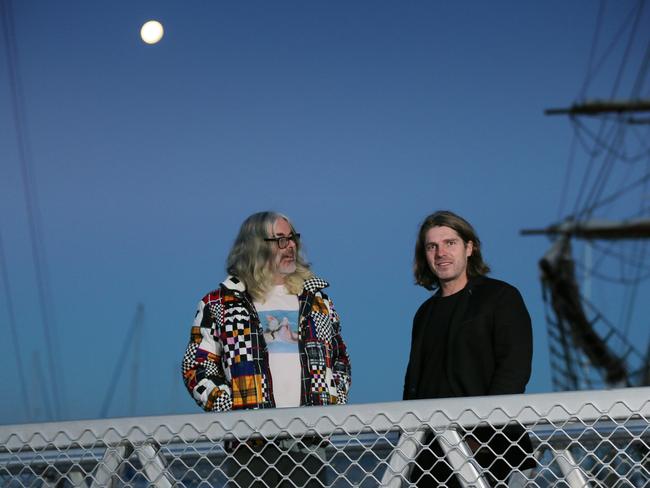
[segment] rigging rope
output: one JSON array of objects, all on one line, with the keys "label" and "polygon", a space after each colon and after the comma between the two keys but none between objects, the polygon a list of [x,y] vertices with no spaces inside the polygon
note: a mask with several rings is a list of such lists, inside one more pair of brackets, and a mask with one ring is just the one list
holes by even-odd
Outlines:
[{"label": "rigging rope", "polygon": [[0,267],[2,270],[2,278],[5,291],[5,298],[9,320],[9,324],[16,363],[22,398],[22,401],[27,413],[27,419],[31,421],[33,414],[30,399],[26,389],[27,385],[25,377],[25,369],[22,360],[24,350],[20,347],[18,338],[17,327],[14,310],[10,282],[7,267],[7,261],[5,257],[1,231],[0,234]]},{"label": "rigging rope", "polygon": [[593,62],[595,55],[596,47],[598,44],[598,40],[602,26],[603,16],[605,8],[605,0],[601,0],[597,16],[596,24],[588,61],[587,73],[586,73],[584,82],[579,94],[578,99],[584,99],[587,88],[593,77],[592,71],[593,67]]},{"label": "rigging rope", "polygon": [[[53,400],[53,409],[56,419],[61,418],[63,393],[62,386],[65,382],[54,353],[58,341],[52,311],[45,247],[44,240],[42,236],[42,227],[38,202],[38,197],[30,164],[31,153],[26,126],[26,113],[19,68],[16,40],[11,0],[2,0],[1,6],[2,13],[3,35],[5,42],[9,83],[11,88],[13,115],[16,130],[17,142],[31,242],[32,256],[35,268],[39,302],[41,313],[48,367],[49,383]],[[47,382],[42,387],[42,392],[47,392],[48,386]]]}]

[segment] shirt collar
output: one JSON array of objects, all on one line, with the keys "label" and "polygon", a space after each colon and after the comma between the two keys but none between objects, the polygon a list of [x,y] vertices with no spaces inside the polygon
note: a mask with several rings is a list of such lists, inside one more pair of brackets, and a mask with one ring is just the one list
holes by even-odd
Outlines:
[{"label": "shirt collar", "polygon": [[[329,286],[328,282],[320,278],[316,277],[311,278],[306,280],[303,285],[303,290],[314,293],[320,290]],[[235,291],[244,292],[246,288],[245,284],[241,280],[234,276],[230,275],[221,283],[225,288]]]}]

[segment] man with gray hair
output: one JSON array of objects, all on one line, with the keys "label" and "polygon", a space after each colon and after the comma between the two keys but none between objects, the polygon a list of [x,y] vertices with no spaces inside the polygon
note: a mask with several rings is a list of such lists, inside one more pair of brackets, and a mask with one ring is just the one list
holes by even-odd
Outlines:
[{"label": "man with gray hair", "polygon": [[[243,223],[228,256],[227,265],[228,276],[217,289],[205,295],[199,302],[182,366],[183,380],[193,399],[206,411],[346,404],[351,381],[350,363],[345,344],[340,334],[340,320],[331,300],[322,290],[329,284],[314,275],[301,253],[300,236],[286,216],[273,212],[260,212],[250,216]],[[285,449],[282,441],[255,443],[251,441],[230,446],[233,458],[240,464],[247,463],[247,469],[239,473],[252,472],[264,486],[279,486],[290,471],[293,485],[306,486],[315,480],[313,469],[301,470],[293,470],[297,461],[295,443]],[[235,481],[242,486],[255,486],[254,479],[240,480],[239,474]],[[302,448],[321,441],[302,439]],[[304,465],[315,456],[306,456],[300,463]],[[263,452],[263,458],[255,454],[256,449]]]}]

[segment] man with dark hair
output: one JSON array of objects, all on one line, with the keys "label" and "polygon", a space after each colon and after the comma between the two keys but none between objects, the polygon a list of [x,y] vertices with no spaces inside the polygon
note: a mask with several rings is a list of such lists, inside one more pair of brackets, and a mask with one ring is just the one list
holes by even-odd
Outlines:
[{"label": "man with dark hair", "polygon": [[[351,369],[346,347],[340,334],[340,320],[331,300],[322,290],[329,284],[314,276],[301,254],[300,237],[287,217],[274,212],[260,212],[248,217],[241,227],[227,259],[228,276],[217,289],[204,296],[198,306],[182,365],[183,380],[191,396],[204,410],[210,411],[345,404],[351,383]],[[297,443],[290,439],[282,441],[237,443],[229,448],[236,463],[227,470],[237,474],[235,481],[242,488],[250,486],[278,486],[290,476],[292,486],[321,486],[321,481],[315,477],[319,467],[310,451],[321,442],[313,437]]]},{"label": "man with dark hair", "polygon": [[[532,350],[532,330],[530,317],[519,291],[510,284],[484,276],[490,271],[481,254],[481,242],[473,227],[463,218],[449,211],[439,211],[427,217],[421,225],[415,247],[414,272],[416,283],[436,293],[420,306],[413,320],[411,352],[404,385],[404,399],[442,398],[523,393],[531,372]],[[464,439],[475,452],[476,460],[487,470],[487,475],[493,485],[505,482],[513,469],[527,469],[536,465],[530,456],[533,446],[521,425],[510,425],[503,428],[481,426],[467,434]],[[410,479],[419,486],[456,486],[457,481],[448,467],[441,459],[441,448],[431,435],[429,448],[419,456]]]}]

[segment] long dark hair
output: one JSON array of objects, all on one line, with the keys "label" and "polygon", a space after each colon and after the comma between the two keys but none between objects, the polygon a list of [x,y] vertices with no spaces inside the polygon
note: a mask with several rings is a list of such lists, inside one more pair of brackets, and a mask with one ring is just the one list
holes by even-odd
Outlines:
[{"label": "long dark hair", "polygon": [[439,288],[440,284],[438,278],[431,270],[426,258],[425,241],[426,234],[432,227],[444,226],[455,230],[463,241],[465,245],[471,241],[473,245],[472,254],[468,257],[467,270],[468,277],[484,276],[491,270],[482,257],[480,239],[471,224],[461,217],[450,211],[438,211],[425,218],[420,227],[415,247],[414,263],[413,267],[414,271],[415,283],[429,290]]}]

